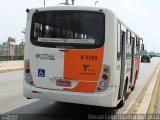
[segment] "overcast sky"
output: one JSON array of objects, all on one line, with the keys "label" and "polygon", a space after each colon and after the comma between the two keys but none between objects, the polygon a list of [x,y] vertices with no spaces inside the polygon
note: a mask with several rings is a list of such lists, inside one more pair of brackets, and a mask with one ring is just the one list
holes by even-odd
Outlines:
[{"label": "overcast sky", "polygon": [[[100,0],[97,4],[97,6],[101,7],[105,7],[110,9],[114,11],[123,22],[134,31],[141,36],[144,40],[145,48],[149,51],[159,51],[160,53],[160,12],[159,14],[160,8],[160,0]],[[43,7],[43,4],[44,0],[4,0],[0,5],[0,43],[6,41],[9,36],[16,38],[18,44],[21,41],[24,36],[21,31],[25,28],[26,22],[26,11],[25,13],[26,8]],[[75,0],[75,4],[77,5],[94,6],[96,0]],[[46,6],[52,6],[65,1],[66,0],[46,0]]]}]

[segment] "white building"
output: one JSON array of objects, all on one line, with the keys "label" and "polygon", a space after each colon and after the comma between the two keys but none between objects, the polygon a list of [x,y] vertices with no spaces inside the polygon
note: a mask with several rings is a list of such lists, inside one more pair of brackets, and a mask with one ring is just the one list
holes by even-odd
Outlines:
[{"label": "white building", "polygon": [[7,43],[7,55],[10,56],[15,56],[15,49],[16,43],[14,38],[9,37]]}]

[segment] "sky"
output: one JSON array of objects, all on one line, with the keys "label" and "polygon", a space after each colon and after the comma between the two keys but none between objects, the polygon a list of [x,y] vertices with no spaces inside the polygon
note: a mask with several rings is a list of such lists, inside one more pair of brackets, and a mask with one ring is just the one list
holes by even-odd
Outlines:
[{"label": "sky", "polygon": [[[128,27],[134,31],[141,37],[144,39],[145,48],[147,51],[151,51],[160,52],[160,12],[159,14],[160,8],[160,0],[75,0],[75,5],[95,6],[95,1],[98,1],[97,6],[100,7],[105,7],[114,11],[117,15]],[[22,32],[23,30],[26,26],[26,19],[27,15],[25,11],[26,11],[26,8],[30,8],[29,9],[37,7],[43,7],[43,4],[44,0],[4,0],[0,5],[0,43],[2,43],[6,41],[9,36],[15,38],[17,43],[21,42],[24,38],[24,34]],[[59,3],[65,2],[65,0],[45,0],[46,2],[46,7],[49,6],[54,6],[58,4]],[[71,3],[71,0],[68,1]]]}]

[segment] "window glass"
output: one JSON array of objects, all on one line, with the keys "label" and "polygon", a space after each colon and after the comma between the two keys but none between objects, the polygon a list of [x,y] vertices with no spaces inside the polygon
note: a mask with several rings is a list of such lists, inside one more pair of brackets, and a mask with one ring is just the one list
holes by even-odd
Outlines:
[{"label": "window glass", "polygon": [[131,36],[129,30],[127,33],[127,44],[130,45],[131,43]]},{"label": "window glass", "polygon": [[77,48],[81,48],[81,46],[86,47],[84,48],[102,46],[104,42],[105,24],[104,20],[105,18],[103,13],[99,12],[86,12],[66,11],[50,11],[48,12],[35,12],[33,15],[32,23],[31,36],[31,42],[35,45],[45,46],[49,47],[64,46],[71,46]]},{"label": "window glass", "polygon": [[131,42],[130,37],[130,32],[128,30],[127,34],[126,47],[126,56],[127,60],[129,58],[131,58],[131,45],[130,40]]},{"label": "window glass", "polygon": [[120,59],[121,55],[121,49],[120,51],[121,47],[120,44],[122,43],[120,42],[121,36],[121,30],[120,23],[118,23],[117,36],[117,59]]}]

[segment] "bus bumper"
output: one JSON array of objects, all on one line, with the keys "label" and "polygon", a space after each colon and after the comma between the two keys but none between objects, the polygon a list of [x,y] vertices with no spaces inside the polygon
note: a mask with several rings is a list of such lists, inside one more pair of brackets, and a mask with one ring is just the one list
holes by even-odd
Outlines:
[{"label": "bus bumper", "polygon": [[109,88],[105,91],[101,92],[88,93],[76,92],[66,91],[54,90],[38,88],[34,86],[31,86],[27,84],[24,84],[23,91],[23,93],[24,97],[29,98],[45,99],[51,101],[57,101],[71,103],[83,104],[90,105],[106,107],[116,107],[117,105],[117,100],[114,93],[115,87],[107,87]]}]

